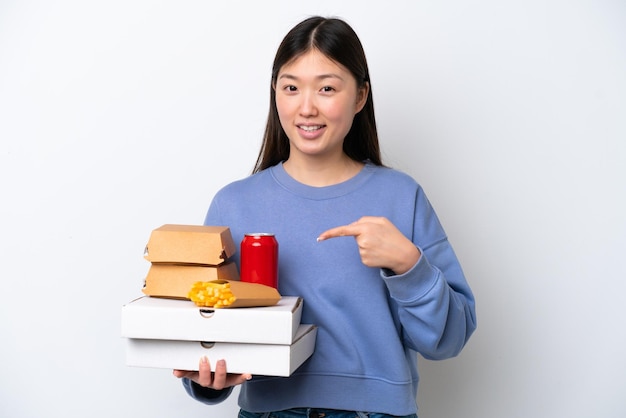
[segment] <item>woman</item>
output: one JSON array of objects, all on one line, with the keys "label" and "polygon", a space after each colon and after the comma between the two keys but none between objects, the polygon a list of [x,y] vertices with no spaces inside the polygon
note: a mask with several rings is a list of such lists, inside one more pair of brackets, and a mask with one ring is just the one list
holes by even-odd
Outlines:
[{"label": "woman", "polygon": [[270,109],[263,145],[252,176],[225,187],[214,196],[204,223],[208,225],[228,225],[236,242],[248,231],[274,232],[280,245],[279,288],[280,294],[304,297],[302,322],[319,326],[315,352],[290,378],[228,374],[225,360],[217,361],[215,373],[211,373],[208,359],[201,360],[199,372],[174,371],[175,376],[181,377],[188,393],[198,400],[212,405],[228,397],[234,385],[242,384],[239,401],[241,417],[380,417],[395,416],[416,417],[417,353],[432,360],[457,356],[476,327],[474,298],[456,257],[439,222],[421,187],[409,176],[384,166],[381,162],[367,62],[360,41],[350,26],[341,20],[310,17],[289,31],[276,53],[272,74]]}]

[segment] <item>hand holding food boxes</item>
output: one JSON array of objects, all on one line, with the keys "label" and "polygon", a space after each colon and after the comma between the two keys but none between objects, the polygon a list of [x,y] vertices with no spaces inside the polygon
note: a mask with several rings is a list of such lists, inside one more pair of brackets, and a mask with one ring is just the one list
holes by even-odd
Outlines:
[{"label": "hand holding food boxes", "polygon": [[127,338],[126,365],[198,371],[200,358],[206,356],[213,360],[226,359],[229,373],[246,373],[262,375],[289,376],[313,353],[317,329],[315,325],[300,324],[303,301],[299,296],[281,296],[275,288],[257,283],[240,281],[236,264],[230,260],[236,249],[228,227],[166,224],[152,232],[143,257],[151,264],[142,292],[146,295],[130,302],[122,307],[122,336]]}]

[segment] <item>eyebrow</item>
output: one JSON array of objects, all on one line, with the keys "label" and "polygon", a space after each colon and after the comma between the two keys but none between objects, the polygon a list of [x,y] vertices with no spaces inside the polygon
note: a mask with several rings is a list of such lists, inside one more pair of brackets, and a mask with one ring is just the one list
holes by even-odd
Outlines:
[{"label": "eyebrow", "polygon": [[[339,75],[332,73],[328,73],[330,74],[322,74],[315,77],[315,79],[320,80],[322,80],[330,78],[334,78],[343,81],[344,79],[340,76]],[[286,73],[279,76],[278,79],[284,79],[282,78],[293,80],[300,80],[297,76]]]}]

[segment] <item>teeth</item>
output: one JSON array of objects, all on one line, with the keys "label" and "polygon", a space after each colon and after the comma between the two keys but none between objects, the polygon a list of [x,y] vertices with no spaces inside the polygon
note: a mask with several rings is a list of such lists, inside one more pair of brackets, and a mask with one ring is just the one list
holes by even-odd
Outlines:
[{"label": "teeth", "polygon": [[322,127],[318,125],[316,126],[300,126],[300,128],[308,132],[311,132],[317,130],[321,128]]}]

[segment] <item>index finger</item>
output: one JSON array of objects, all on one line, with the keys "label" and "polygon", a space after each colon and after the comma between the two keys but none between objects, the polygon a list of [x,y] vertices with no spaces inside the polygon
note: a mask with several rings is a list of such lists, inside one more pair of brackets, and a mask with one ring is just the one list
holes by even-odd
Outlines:
[{"label": "index finger", "polygon": [[349,224],[351,225],[346,225],[335,227],[323,232],[318,236],[317,241],[323,241],[327,239],[332,238],[346,236],[357,236],[360,232],[358,226],[355,224]]}]

